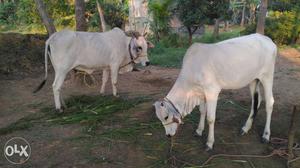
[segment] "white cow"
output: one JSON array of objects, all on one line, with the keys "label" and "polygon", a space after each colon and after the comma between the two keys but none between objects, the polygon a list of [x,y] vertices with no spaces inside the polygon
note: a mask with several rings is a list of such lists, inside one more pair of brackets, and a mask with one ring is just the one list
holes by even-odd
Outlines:
[{"label": "white cow", "polygon": [[53,90],[56,109],[62,112],[61,104],[65,105],[60,93],[62,85],[68,72],[74,69],[87,72],[89,74],[96,70],[103,70],[102,84],[100,93],[104,93],[106,83],[108,80],[110,69],[113,95],[117,97],[117,89],[116,87],[118,72],[127,72],[133,70],[133,63],[140,63],[144,66],[148,66],[150,63],[147,56],[147,48],[150,46],[143,36],[141,36],[135,33],[130,37],[126,36],[124,32],[120,28],[115,28],[112,30],[104,33],[78,32],[67,30],[55,33],[46,41],[45,54],[45,79],[35,91],[36,92],[42,88],[46,81],[47,77],[47,57],[49,56],[55,71],[55,79],[53,83]]},{"label": "white cow", "polygon": [[266,105],[266,122],[263,137],[264,142],[268,142],[270,137],[270,125],[273,106],[274,101],[272,91],[274,68],[277,51],[277,47],[268,37],[258,34],[253,34],[246,36],[240,37],[213,44],[205,44],[195,43],[189,48],[183,60],[183,65],[180,73],[173,87],[163,101],[158,101],[154,104],[157,116],[163,124],[167,136],[174,136],[179,125],[184,117],[191,112],[196,105],[200,105],[201,118],[196,133],[201,136],[205,126],[205,115],[209,126],[207,145],[207,150],[213,149],[214,139],[214,127],[216,112],[217,100],[221,89],[239,89],[249,84],[252,98],[252,106],[250,114],[242,130],[246,134],[250,129],[258,108],[260,104],[261,98],[259,90],[259,86],[261,83],[264,89]]}]

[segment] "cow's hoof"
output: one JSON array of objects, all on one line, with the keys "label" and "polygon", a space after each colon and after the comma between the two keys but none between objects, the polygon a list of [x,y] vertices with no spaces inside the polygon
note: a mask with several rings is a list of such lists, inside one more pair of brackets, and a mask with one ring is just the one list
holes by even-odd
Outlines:
[{"label": "cow's hoof", "polygon": [[241,129],[239,134],[242,136],[246,134],[248,133],[246,132],[242,129]]},{"label": "cow's hoof", "polygon": [[56,109],[56,113],[58,114],[62,114],[64,112],[64,108],[59,108],[61,109]]},{"label": "cow's hoof", "polygon": [[193,134],[194,137],[203,137],[200,135],[195,131]]},{"label": "cow's hoof", "polygon": [[265,144],[268,144],[269,142],[270,141],[266,138],[262,137],[261,142]]},{"label": "cow's hoof", "polygon": [[203,135],[203,131],[197,130],[194,132],[194,136],[197,137],[202,137]]},{"label": "cow's hoof", "polygon": [[208,152],[212,152],[213,151],[212,147],[210,147],[207,145],[206,144],[205,151]]},{"label": "cow's hoof", "polygon": [[113,96],[117,98],[121,97],[117,94],[115,95]]}]

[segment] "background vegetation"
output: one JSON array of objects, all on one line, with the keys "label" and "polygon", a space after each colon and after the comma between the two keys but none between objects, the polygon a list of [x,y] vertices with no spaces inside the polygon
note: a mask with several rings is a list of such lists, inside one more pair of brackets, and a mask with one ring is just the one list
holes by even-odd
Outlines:
[{"label": "background vegetation", "polygon": [[[148,9],[152,19],[150,22],[150,29],[152,32],[148,39],[155,43],[156,47],[150,51],[150,59],[155,64],[170,67],[180,67],[182,58],[187,48],[194,42],[212,43],[235,37],[252,33],[256,31],[259,10],[261,1],[259,0],[224,0],[220,1],[208,0],[201,0],[197,1],[189,0],[148,0]],[[297,47],[300,42],[300,1],[294,0],[269,0],[268,5],[268,12],[266,20],[265,34],[270,37],[279,45],[291,45]],[[38,13],[36,5],[33,0],[2,0],[0,3],[0,32],[32,33],[45,34],[46,30]],[[48,0],[44,0],[46,11],[52,19],[57,30],[65,28],[75,29],[76,25],[75,12],[75,0],[58,0],[54,1]],[[129,20],[129,0],[98,0],[101,5],[108,28],[117,27],[124,29]],[[97,9],[96,0],[89,0],[85,2],[85,10],[84,14],[87,27],[87,31],[99,31],[100,23],[99,15]],[[175,31],[169,21],[176,16],[182,23],[182,27],[180,31]],[[203,32],[197,33],[201,28]],[[3,71],[10,68],[4,67]],[[8,36],[1,36],[5,39]],[[31,56],[29,54],[26,58]]]}]

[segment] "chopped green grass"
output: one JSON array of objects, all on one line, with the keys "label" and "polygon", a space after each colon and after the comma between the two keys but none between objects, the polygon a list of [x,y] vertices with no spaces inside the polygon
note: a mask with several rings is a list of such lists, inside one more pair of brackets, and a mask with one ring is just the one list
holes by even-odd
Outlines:
[{"label": "chopped green grass", "polygon": [[67,100],[67,104],[68,108],[61,114],[56,113],[53,107],[48,107],[42,108],[40,113],[30,115],[19,120],[11,124],[6,127],[0,129],[0,135],[11,133],[15,131],[28,129],[34,126],[34,123],[64,124],[74,124],[78,123],[86,126],[85,129],[88,132],[93,132],[101,122],[105,121],[111,118],[115,118],[114,114],[116,113],[120,114],[132,108],[141,103],[149,100],[149,98],[144,97],[140,97],[132,99],[122,98],[117,98],[110,96],[75,96]]}]

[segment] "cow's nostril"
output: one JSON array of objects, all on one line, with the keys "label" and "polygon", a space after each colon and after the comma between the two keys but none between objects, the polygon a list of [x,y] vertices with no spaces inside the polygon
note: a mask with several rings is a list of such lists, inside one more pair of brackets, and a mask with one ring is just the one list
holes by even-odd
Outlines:
[{"label": "cow's nostril", "polygon": [[146,61],[146,66],[149,66],[150,64],[149,60],[147,63]]},{"label": "cow's nostril", "polygon": [[171,135],[169,134],[165,135],[169,138],[171,138]]}]

